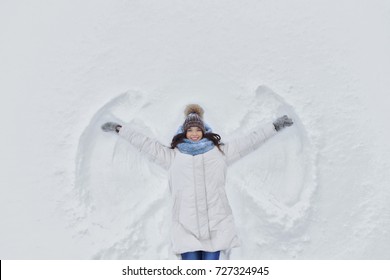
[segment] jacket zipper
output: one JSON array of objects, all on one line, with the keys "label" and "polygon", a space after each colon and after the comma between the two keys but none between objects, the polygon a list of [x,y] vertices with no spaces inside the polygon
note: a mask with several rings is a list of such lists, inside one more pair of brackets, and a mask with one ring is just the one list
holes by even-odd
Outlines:
[{"label": "jacket zipper", "polygon": [[200,230],[199,219],[199,215],[198,211],[199,211],[197,199],[197,192],[196,188],[197,186],[196,182],[195,169],[195,157],[193,155],[193,168],[194,184],[195,201],[196,211],[197,223],[198,235],[200,239],[201,237]]},{"label": "jacket zipper", "polygon": [[204,161],[204,156],[202,153],[202,163],[203,171],[204,189],[206,205],[207,219],[208,235],[209,239],[210,237],[210,228],[209,213],[208,208],[207,191],[206,179],[205,177],[206,175]]}]

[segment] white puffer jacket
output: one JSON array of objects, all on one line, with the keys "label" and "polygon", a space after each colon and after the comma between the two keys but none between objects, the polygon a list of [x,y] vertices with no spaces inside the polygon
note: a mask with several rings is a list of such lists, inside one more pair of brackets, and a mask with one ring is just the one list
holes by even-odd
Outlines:
[{"label": "white puffer jacket", "polygon": [[169,183],[174,203],[172,214],[173,221],[172,228],[172,246],[174,253],[179,254],[186,252],[201,250],[211,252],[228,249],[240,246],[239,240],[236,234],[234,221],[231,208],[228,202],[225,190],[226,171],[228,166],[257,148],[269,138],[277,133],[272,123],[260,127],[244,137],[239,138],[220,146],[223,154],[216,147],[205,153],[194,156],[182,153],[177,148],[171,149],[150,138],[143,135],[135,130],[129,125],[124,125],[120,130],[119,135],[128,141],[140,151],[148,155],[155,162],[169,171]]}]

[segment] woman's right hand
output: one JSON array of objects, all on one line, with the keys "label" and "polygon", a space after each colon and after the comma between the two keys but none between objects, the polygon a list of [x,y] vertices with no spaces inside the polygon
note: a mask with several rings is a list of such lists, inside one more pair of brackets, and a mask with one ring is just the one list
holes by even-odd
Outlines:
[{"label": "woman's right hand", "polygon": [[122,126],[114,122],[108,122],[104,123],[101,127],[102,131],[109,132],[114,131],[118,133],[121,127]]},{"label": "woman's right hand", "polygon": [[279,131],[285,127],[290,126],[293,124],[293,120],[286,115],[283,116],[278,118],[273,124],[277,132],[278,131]]}]

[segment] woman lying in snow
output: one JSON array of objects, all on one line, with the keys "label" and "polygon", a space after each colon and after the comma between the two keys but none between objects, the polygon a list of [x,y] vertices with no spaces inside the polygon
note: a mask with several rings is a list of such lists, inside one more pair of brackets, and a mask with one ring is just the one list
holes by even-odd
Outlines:
[{"label": "woman lying in snow", "polygon": [[182,259],[211,260],[219,260],[220,250],[225,250],[240,246],[239,240],[235,231],[235,226],[231,208],[228,201],[225,190],[226,171],[228,166],[257,148],[268,139],[285,127],[293,124],[292,120],[285,115],[274,122],[260,127],[248,135],[236,139],[226,144],[222,143],[220,135],[213,133],[211,128],[203,120],[204,109],[196,104],[189,104],[185,109],[185,120],[172,140],[171,147],[167,147],[154,140],[139,133],[132,129],[131,125],[122,126],[113,122],[108,122],[102,125],[102,130],[108,132],[115,131],[142,152],[150,156],[152,160],[169,171],[169,181],[171,192],[174,202],[172,216],[172,246],[174,253],[181,254]]}]

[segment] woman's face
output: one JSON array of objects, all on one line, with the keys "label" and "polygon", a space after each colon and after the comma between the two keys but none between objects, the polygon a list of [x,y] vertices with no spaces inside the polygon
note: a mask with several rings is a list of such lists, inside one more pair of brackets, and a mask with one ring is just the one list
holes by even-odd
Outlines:
[{"label": "woman's face", "polygon": [[186,134],[186,138],[187,138],[193,141],[198,141],[202,139],[203,135],[203,134],[202,130],[198,127],[191,127],[187,129]]}]

